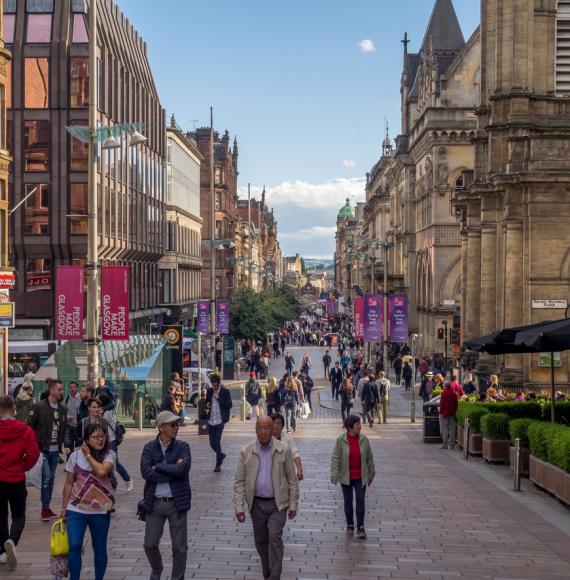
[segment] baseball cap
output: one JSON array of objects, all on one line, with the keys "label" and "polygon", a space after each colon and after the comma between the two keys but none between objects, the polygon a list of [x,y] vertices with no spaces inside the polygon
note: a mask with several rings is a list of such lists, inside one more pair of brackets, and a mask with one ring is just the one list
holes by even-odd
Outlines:
[{"label": "baseball cap", "polygon": [[180,417],[170,411],[162,411],[157,415],[155,423],[158,428],[165,424],[177,422],[181,421]]}]

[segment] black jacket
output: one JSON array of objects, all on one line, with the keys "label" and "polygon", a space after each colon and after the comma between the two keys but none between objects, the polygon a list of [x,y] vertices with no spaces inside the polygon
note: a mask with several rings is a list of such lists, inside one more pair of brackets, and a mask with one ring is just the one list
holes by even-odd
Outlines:
[{"label": "black jacket", "polygon": [[[144,495],[144,507],[147,512],[152,511],[156,487],[157,483],[169,483],[176,508],[178,512],[185,512],[191,509],[191,491],[189,477],[191,462],[191,455],[189,445],[185,442],[176,439],[172,440],[163,455],[158,435],[154,440],[147,443],[144,448],[141,457],[140,468],[142,476],[145,480]],[[182,459],[182,463],[177,463],[178,459]]]},{"label": "black jacket", "polygon": [[[44,399],[34,406],[28,418],[28,425],[34,430],[40,450],[46,454],[49,450],[51,442],[55,411],[51,406],[48,400]],[[57,442],[60,452],[64,442],[68,447],[67,434],[67,422],[66,417],[67,415],[65,407],[60,403],[58,403],[58,419]]]},{"label": "black jacket", "polygon": [[305,392],[309,392],[312,391],[314,384],[313,380],[308,376],[307,375],[303,381],[303,388]]},{"label": "black jacket", "polygon": [[[223,423],[227,423],[230,418],[230,411],[233,405],[230,391],[222,385],[220,388],[219,398],[218,400],[220,407],[220,411]],[[210,387],[207,392],[207,407],[209,410],[208,414],[208,418],[210,417],[213,395],[214,387]]]},{"label": "black jacket", "polygon": [[362,389],[361,400],[365,402],[369,405],[375,406],[379,400],[379,394],[378,389],[374,382],[368,381],[363,385]]},{"label": "black jacket", "polygon": [[336,368],[336,365],[330,372],[330,378],[331,382],[334,387],[338,387],[342,383],[343,375],[342,371],[340,368]]}]

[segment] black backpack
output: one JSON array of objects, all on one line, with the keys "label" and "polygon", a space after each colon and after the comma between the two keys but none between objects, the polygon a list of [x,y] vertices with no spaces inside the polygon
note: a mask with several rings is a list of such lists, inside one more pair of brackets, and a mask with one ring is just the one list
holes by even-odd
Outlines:
[{"label": "black backpack", "polygon": [[289,408],[293,408],[295,404],[295,397],[293,392],[289,390],[285,392],[284,401],[285,407]]},{"label": "black backpack", "polygon": [[119,445],[123,442],[126,431],[124,425],[117,421],[115,424],[115,429],[112,429],[114,433],[116,442],[118,446]]}]

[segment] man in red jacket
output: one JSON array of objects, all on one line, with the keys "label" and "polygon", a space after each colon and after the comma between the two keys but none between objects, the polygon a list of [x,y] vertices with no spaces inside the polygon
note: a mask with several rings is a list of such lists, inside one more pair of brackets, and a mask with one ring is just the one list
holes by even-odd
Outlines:
[{"label": "man in red jacket", "polygon": [[456,417],[455,417],[458,405],[458,399],[457,395],[453,390],[450,382],[446,382],[440,398],[440,404],[439,415],[440,429],[443,441],[441,449],[448,449],[448,444],[453,450],[455,442],[455,433]]},{"label": "man in red jacket", "polygon": [[[35,434],[29,426],[15,418],[16,409],[14,399],[7,395],[1,395],[0,400],[0,565],[7,563],[10,569],[14,569],[17,563],[16,548],[25,526],[26,503],[27,492],[26,487],[26,474],[37,462],[40,454]],[[8,513],[10,509],[12,520],[11,527],[8,526]]]}]

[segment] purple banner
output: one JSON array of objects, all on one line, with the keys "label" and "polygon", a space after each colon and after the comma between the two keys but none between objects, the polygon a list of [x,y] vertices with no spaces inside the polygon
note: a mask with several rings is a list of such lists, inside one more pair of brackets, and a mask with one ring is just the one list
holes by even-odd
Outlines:
[{"label": "purple banner", "polygon": [[356,340],[362,340],[363,338],[364,309],[364,298],[354,298],[354,336]]},{"label": "purple banner", "polygon": [[390,296],[389,305],[389,328],[390,340],[393,342],[408,342],[408,299],[407,294],[395,294]]},{"label": "purple banner", "polygon": [[216,329],[217,333],[222,334],[229,334],[229,325],[230,319],[229,308],[229,304],[227,300],[218,300],[216,304]]},{"label": "purple banner", "polygon": [[364,298],[364,342],[375,342],[382,341],[383,331],[383,315],[382,309],[383,299],[379,295],[373,294],[367,294]]},{"label": "purple banner", "polygon": [[202,300],[197,302],[197,332],[206,334],[210,332],[209,323],[209,301],[205,300]]}]

